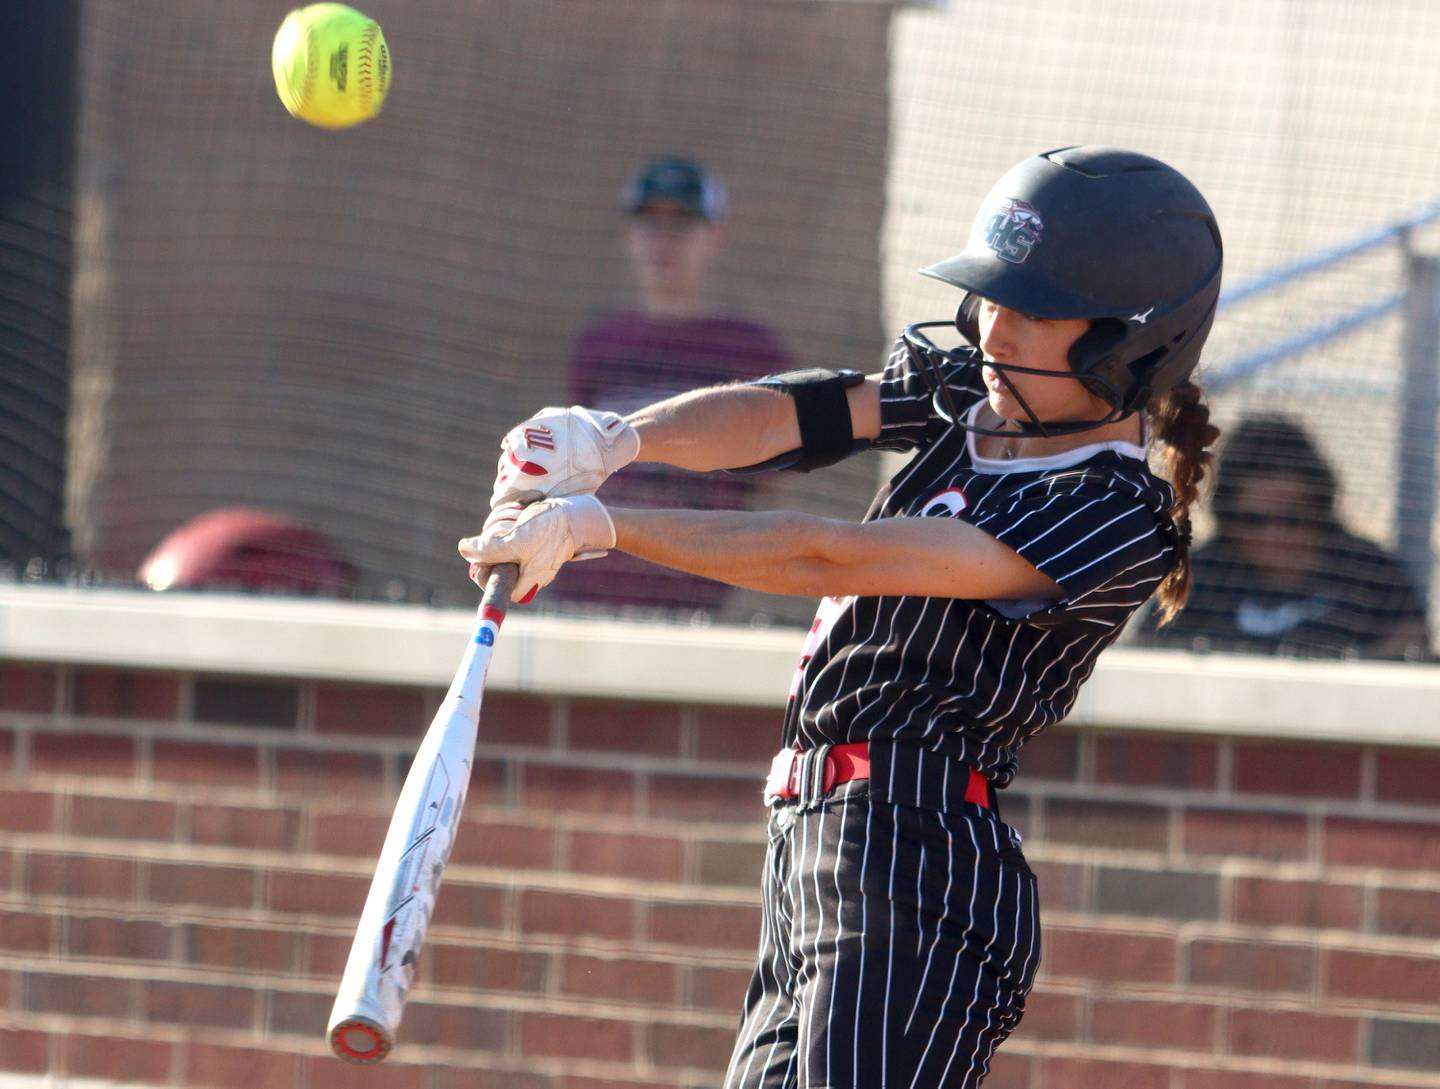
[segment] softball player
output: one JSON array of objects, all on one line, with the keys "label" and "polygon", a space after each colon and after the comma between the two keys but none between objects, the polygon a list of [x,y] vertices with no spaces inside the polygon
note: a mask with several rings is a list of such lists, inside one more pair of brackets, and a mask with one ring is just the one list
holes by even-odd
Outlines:
[{"label": "softball player", "polygon": [[[755,383],[695,391],[622,418],[581,409],[547,409],[506,436],[491,516],[481,536],[460,542],[479,579],[490,564],[518,561],[526,597],[551,579],[561,564],[616,548],[669,567],[760,590],[822,597],[791,687],[780,750],[765,787],[770,810],[760,949],[726,1083],[727,1089],[929,1089],[980,1085],[997,1047],[1019,1022],[1041,956],[1036,886],[1015,831],[1000,819],[995,793],[1013,780],[1023,745],[1067,714],[1098,656],[1152,592],[1171,615],[1188,592],[1189,511],[1217,435],[1191,376],[1209,329],[1220,289],[1222,243],[1211,210],[1189,181],[1161,162],[1120,148],[1078,147],[1035,156],[1005,173],[984,202],[963,252],[924,271],[963,291],[955,324],[966,344],[940,349],[926,332],[942,322],[907,327],[881,375],[795,371]],[[609,474],[638,458],[698,470],[743,467],[817,468],[869,447],[914,452],[856,524],[791,513],[607,510],[592,494]],[[529,490],[550,497],[524,508],[513,497]],[[1164,468],[1169,483],[1150,471],[1146,454]]]}]

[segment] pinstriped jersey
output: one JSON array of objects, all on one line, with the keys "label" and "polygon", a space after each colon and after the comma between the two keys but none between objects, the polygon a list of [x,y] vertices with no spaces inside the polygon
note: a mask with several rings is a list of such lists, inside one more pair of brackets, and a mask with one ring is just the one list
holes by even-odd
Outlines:
[{"label": "pinstriped jersey", "polygon": [[[786,714],[784,742],[801,747],[862,741],[899,741],[923,763],[927,751],[965,762],[1004,786],[1014,777],[1022,744],[1067,715],[1101,651],[1117,638],[1130,616],[1153,593],[1175,562],[1175,528],[1169,514],[1173,490],[1147,468],[1143,447],[1123,442],[1095,443],[1043,458],[998,461],[978,456],[972,435],[946,423],[932,408],[932,388],[901,345],[888,360],[881,382],[881,448],[916,452],[879,492],[865,518],[952,517],[971,523],[1016,551],[1061,587],[1059,601],[974,600],[907,596],[828,598],[821,601],[794,679]],[[944,368],[956,410],[973,417],[985,400],[978,352]]]}]

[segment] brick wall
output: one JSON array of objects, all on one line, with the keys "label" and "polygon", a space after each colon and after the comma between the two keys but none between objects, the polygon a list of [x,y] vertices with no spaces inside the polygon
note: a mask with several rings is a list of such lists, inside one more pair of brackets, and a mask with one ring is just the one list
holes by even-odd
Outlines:
[{"label": "brick wall", "polygon": [[[714,1085],[727,1053],[757,929],[756,883],[762,848],[756,777],[775,744],[774,715],[766,710],[493,694],[487,702],[475,781],[398,1051],[383,1069],[357,1072],[330,1057],[322,1036],[333,992],[407,760],[440,689],[11,662],[0,666],[0,1071],[106,1078],[149,1085],[571,1089]],[[1090,727],[1056,732],[1038,745],[1004,804],[1041,879],[1046,928],[1043,975],[1024,1025],[996,1063],[994,1089],[1097,1085],[1160,1089],[1340,1089],[1440,1087],[1440,751],[1171,735]]]}]

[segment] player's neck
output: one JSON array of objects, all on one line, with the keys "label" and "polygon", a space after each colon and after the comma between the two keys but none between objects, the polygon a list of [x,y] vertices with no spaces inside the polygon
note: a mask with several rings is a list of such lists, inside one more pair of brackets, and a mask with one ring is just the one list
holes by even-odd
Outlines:
[{"label": "player's neck", "polygon": [[680,293],[666,294],[649,292],[642,293],[639,299],[639,310],[647,316],[659,320],[678,322],[693,320],[703,316],[708,312],[706,301],[699,293]]},{"label": "player's neck", "polygon": [[1142,444],[1142,427],[1139,415],[1132,415],[1096,428],[1071,434],[1048,437],[1018,433],[1016,422],[1003,420],[986,405],[981,408],[976,422],[981,426],[1016,432],[1012,435],[976,435],[976,449],[983,456],[998,460],[1010,460],[1054,456],[1080,447],[1112,442],[1126,442],[1138,445]]}]

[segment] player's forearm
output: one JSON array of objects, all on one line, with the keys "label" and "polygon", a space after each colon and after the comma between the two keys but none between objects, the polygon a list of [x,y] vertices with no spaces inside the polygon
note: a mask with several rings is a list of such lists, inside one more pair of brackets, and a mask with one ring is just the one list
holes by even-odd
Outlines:
[{"label": "player's forearm", "polygon": [[819,596],[827,592],[823,572],[831,566],[827,558],[829,543],[845,526],[827,519],[793,512],[762,512],[639,510],[613,508],[609,508],[616,532],[616,547],[630,554],[678,570],[711,578],[734,586],[780,594]]},{"label": "player's forearm", "polygon": [[734,468],[751,465],[796,448],[801,438],[792,399],[781,391],[744,383],[692,391],[640,409],[626,417],[642,438],[638,461],[662,463],[697,471]]}]

